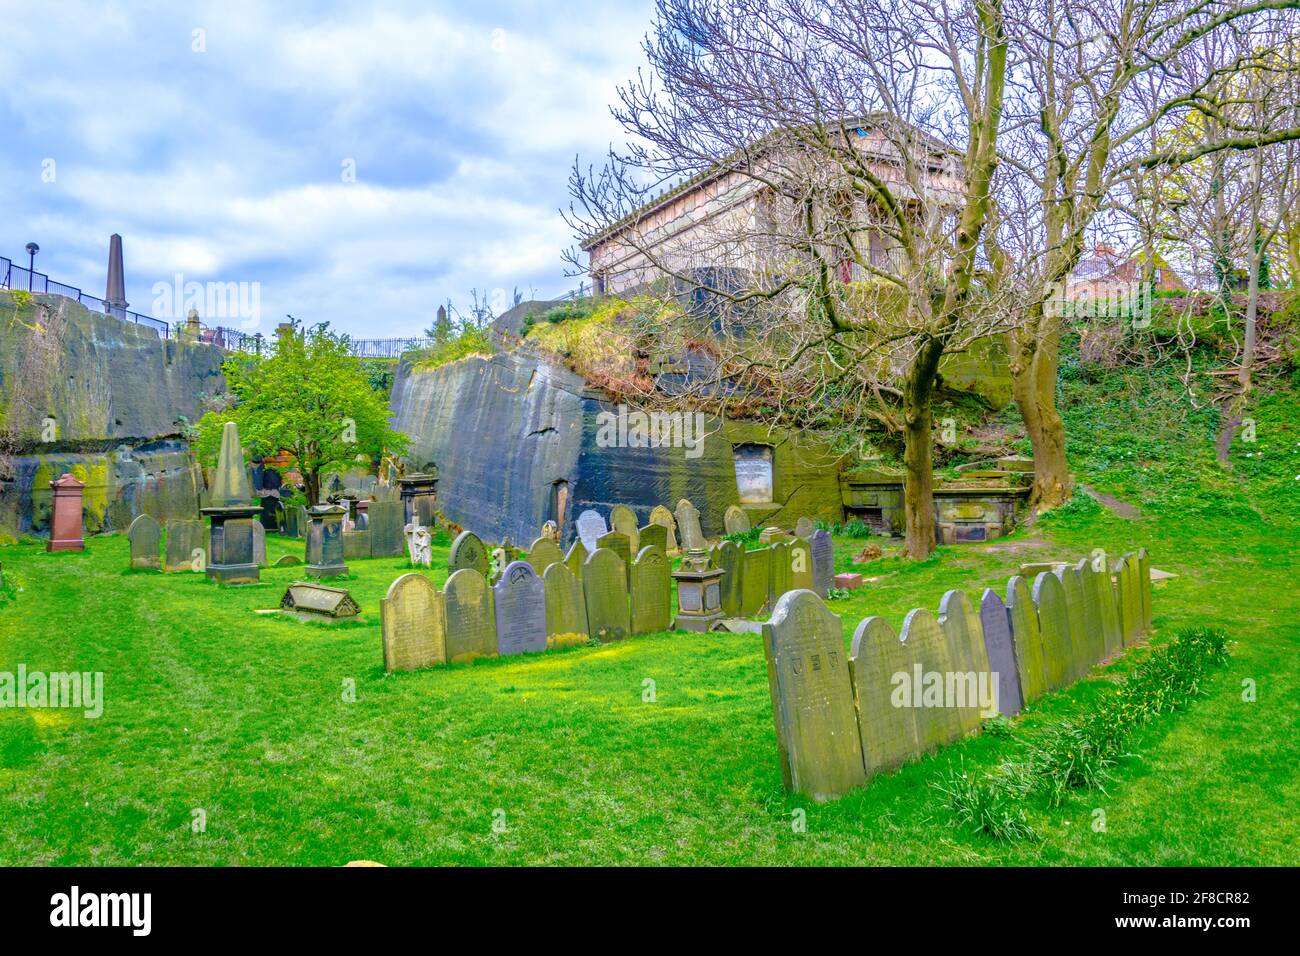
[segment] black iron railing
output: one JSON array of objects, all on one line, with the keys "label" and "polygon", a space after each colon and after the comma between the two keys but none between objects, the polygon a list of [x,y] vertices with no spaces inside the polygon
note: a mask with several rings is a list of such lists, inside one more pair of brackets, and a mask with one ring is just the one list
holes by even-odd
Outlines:
[{"label": "black iron railing", "polygon": [[170,334],[170,327],[167,322],[106,303],[103,299],[86,294],[79,289],[50,279],[48,275],[17,265],[7,258],[0,257],[0,289],[28,291],[34,293],[60,295],[77,301],[93,311],[101,312],[126,322],[130,322],[152,329],[160,338],[167,339]]}]

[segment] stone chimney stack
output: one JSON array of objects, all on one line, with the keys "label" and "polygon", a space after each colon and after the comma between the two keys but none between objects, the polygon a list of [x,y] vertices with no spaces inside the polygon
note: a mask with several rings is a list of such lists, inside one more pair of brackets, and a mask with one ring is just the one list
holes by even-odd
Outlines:
[{"label": "stone chimney stack", "polygon": [[106,305],[112,308],[125,310],[129,304],[125,299],[122,245],[121,236],[115,233],[110,238],[110,246],[106,292],[104,300]]}]

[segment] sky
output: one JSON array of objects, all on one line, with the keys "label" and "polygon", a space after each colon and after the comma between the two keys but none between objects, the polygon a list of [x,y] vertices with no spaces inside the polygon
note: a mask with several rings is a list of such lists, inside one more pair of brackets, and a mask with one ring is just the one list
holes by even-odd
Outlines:
[{"label": "sky", "polygon": [[608,111],[616,90],[645,62],[639,43],[651,24],[653,0],[556,0],[545,2],[280,3],[0,2],[0,255],[26,266],[26,243],[38,242],[37,270],[95,296],[104,296],[110,234],[123,236],[127,299],[132,310],[170,320],[183,317],[187,297],[201,292],[204,323],[270,334],[287,313],[308,324],[323,321],[360,339],[419,335],[445,300],[468,312],[472,287],[501,311],[519,290],[526,297],[551,298],[577,286],[561,257],[575,238],[558,211],[568,206],[568,174],[575,157],[597,162],[623,135]]}]

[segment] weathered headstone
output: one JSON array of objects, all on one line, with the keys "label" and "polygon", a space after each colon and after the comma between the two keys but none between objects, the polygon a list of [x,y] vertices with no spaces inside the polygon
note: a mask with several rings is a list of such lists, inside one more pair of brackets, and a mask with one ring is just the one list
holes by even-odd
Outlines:
[{"label": "weathered headstone", "polygon": [[624,565],[627,582],[630,587],[631,579],[631,566],[633,557],[630,543],[626,535],[616,531],[611,531],[600,538],[597,543],[598,548],[608,549],[616,553]]},{"label": "weathered headstone", "polygon": [[748,516],[744,510],[737,505],[733,504],[727,508],[724,514],[724,529],[726,534],[735,534],[748,532],[751,527]]},{"label": "weathered headstone", "polygon": [[592,553],[585,562],[582,575],[582,585],[590,636],[604,643],[624,639],[629,631],[630,623],[627,588],[627,574],[620,556],[612,550],[601,548]]},{"label": "weathered headstone", "polygon": [[894,695],[897,684],[896,675],[903,675],[909,683],[913,680],[911,656],[892,626],[879,617],[873,616],[863,620],[855,631],[850,661],[859,729],[867,776],[896,768],[920,750],[916,735],[915,708],[898,706]]},{"label": "weathered headstone", "polygon": [[788,551],[790,566],[789,590],[806,589],[815,590],[812,562],[811,547],[807,540],[802,538],[797,538],[789,543]]},{"label": "weathered headstone", "polygon": [[1066,596],[1066,604],[1071,640],[1071,652],[1069,681],[1073,682],[1083,678],[1095,659],[1090,659],[1086,626],[1086,614],[1084,592],[1084,583],[1081,575],[1075,566],[1064,565],[1053,572],[1061,583]]},{"label": "weathered headstone", "polygon": [[[900,636],[912,663],[913,680],[906,687],[904,699],[906,705],[913,707],[919,754],[958,739],[963,735],[962,719],[954,700],[947,696],[947,677],[956,669],[949,653],[949,644],[935,617],[925,608],[916,608],[905,617]],[[904,686],[900,685],[900,693],[904,693]]]},{"label": "weathered headstone", "polygon": [[280,602],[280,609],[297,617],[316,619],[338,619],[354,617],[360,612],[360,606],[346,589],[327,586],[313,582],[296,582],[289,585]]},{"label": "weathered headstone", "polygon": [[1039,625],[1043,648],[1048,690],[1055,690],[1067,685],[1071,679],[1073,650],[1066,594],[1063,585],[1053,572],[1040,572],[1035,579],[1033,587],[1033,599],[1038,612]]},{"label": "weathered headstone", "polygon": [[609,531],[603,516],[594,510],[588,509],[580,513],[576,522],[576,528],[578,537],[589,554],[598,548],[597,541]]},{"label": "weathered headstone", "polygon": [[564,559],[564,563],[577,580],[581,583],[582,571],[589,553],[582,541],[579,539],[574,541]]},{"label": "weathered headstone", "polygon": [[675,514],[682,550],[702,550],[707,546],[700,523],[699,512],[688,499],[681,499],[678,503]]},{"label": "weathered headstone", "polygon": [[343,532],[344,559],[365,558],[370,558],[370,532],[366,530],[353,530]]},{"label": "weathered headstone", "polygon": [[314,507],[310,513],[310,519],[305,548],[308,574],[320,577],[329,577],[347,574],[348,570],[343,558],[342,519],[344,510],[339,506],[324,505]]},{"label": "weathered headstone", "polygon": [[551,537],[542,536],[532,541],[526,560],[538,575],[543,575],[545,571],[552,563],[563,563],[564,556],[558,545]]},{"label": "weathered headstone", "polygon": [[495,623],[490,590],[482,573],[473,568],[464,568],[451,573],[444,588],[447,660],[454,663],[471,660],[478,657],[491,657],[497,654]]},{"label": "weathered headstone", "polygon": [[1023,705],[1027,705],[1047,692],[1047,671],[1037,613],[1028,583],[1019,575],[1015,575],[1008,581],[1006,603],[1020,682]]},{"label": "weathered headstone", "polygon": [[630,553],[635,556],[639,551],[639,527],[635,513],[626,505],[618,504],[611,509],[610,518],[610,529],[626,536],[629,542]]},{"label": "weathered headstone", "polygon": [[666,555],[668,551],[667,542],[667,529],[661,525],[651,523],[639,529],[639,544],[641,548],[648,547],[655,547]]},{"label": "weathered headstone", "polygon": [[1120,618],[1114,583],[1104,552],[1096,552],[1091,565],[1093,573],[1091,579],[1085,578],[1085,583],[1090,584],[1095,593],[1095,598],[1098,608],[1103,637],[1103,658],[1109,658],[1121,651],[1123,647]]},{"label": "weathered headstone", "polygon": [[65,473],[58,478],[49,482],[51,499],[50,536],[46,546],[47,552],[84,551],[84,506],[83,497],[85,485],[71,474]]},{"label": "weathered headstone", "polygon": [[[254,562],[260,567],[264,567],[268,564],[266,549],[266,534],[264,526],[259,522],[254,522],[252,531],[253,535],[253,552]],[[345,558],[347,557],[346,550],[346,541],[345,544]]]},{"label": "weathered headstone", "polygon": [[488,575],[489,567],[488,553],[481,539],[471,531],[463,531],[453,542],[449,555],[449,572],[453,573],[463,569],[472,569],[484,576]]},{"label": "weathered headstone", "polygon": [[547,631],[544,583],[532,566],[523,561],[515,561],[506,567],[499,582],[494,586],[493,600],[498,653],[502,656],[547,650]]},{"label": "weathered headstone", "polygon": [[299,537],[305,539],[308,534],[311,522],[309,509],[305,505],[301,505],[297,508],[298,514],[298,523]]},{"label": "weathered headstone", "polygon": [[381,603],[381,630],[385,671],[412,670],[446,662],[445,623],[442,597],[426,577],[416,572],[400,575],[391,585]]},{"label": "weathered headstone", "polygon": [[743,594],[743,549],[735,541],[723,540],[711,550],[712,564],[725,572],[720,582],[720,600],[724,615],[729,618],[740,617]]},{"label": "weathered headstone", "polygon": [[650,523],[660,525],[665,528],[667,540],[667,548],[670,553],[678,550],[678,543],[676,533],[676,522],[671,511],[661,505],[657,505],[651,510],[649,518]]},{"label": "weathered headstone", "polygon": [[790,541],[781,541],[773,544],[768,547],[770,565],[769,576],[769,600],[770,604],[773,608],[782,595],[791,590],[791,574]]},{"label": "weathered headstone", "polygon": [[852,572],[843,572],[834,576],[832,580],[832,585],[837,588],[848,590],[854,590],[861,589],[864,584],[862,573]]},{"label": "weathered headstone", "polygon": [[844,656],[841,623],[812,591],[802,590],[783,595],[762,630],[783,781],[787,789],[820,802],[842,796],[866,778],[849,671]]},{"label": "weathered headstone", "polygon": [[1093,570],[1090,560],[1085,558],[1076,563],[1072,570],[1078,578],[1081,589],[1079,598],[1082,603],[1082,626],[1080,632],[1086,647],[1086,670],[1097,663],[1105,657],[1105,640],[1100,599],[1095,583],[1096,574]]},{"label": "weathered headstone", "polygon": [[283,516],[284,520],[281,533],[286,537],[297,538],[301,537],[300,519],[301,513],[300,509],[295,506],[285,505]]},{"label": "weathered headstone", "polygon": [[302,559],[295,555],[290,554],[286,554],[281,556],[272,564],[276,567],[293,566],[301,565],[303,563]]},{"label": "weathered headstone", "polygon": [[370,540],[370,557],[401,557],[406,551],[406,542],[404,536],[405,510],[403,503],[399,500],[376,500],[371,502],[367,511]]},{"label": "weathered headstone", "polygon": [[1119,620],[1122,640],[1125,647],[1135,644],[1140,634],[1141,620],[1141,597],[1137,587],[1137,567],[1134,555],[1128,553],[1119,558],[1113,568]]},{"label": "weathered headstone", "polygon": [[1143,632],[1149,634],[1153,627],[1152,590],[1152,581],[1149,555],[1145,547],[1140,547],[1137,552],[1137,556],[1139,593],[1141,598],[1141,621]]},{"label": "weathered headstone", "polygon": [[743,559],[741,616],[746,617],[755,617],[762,613],[769,604],[769,587],[771,558],[769,549],[764,548],[744,552]]},{"label": "weathered headstone", "polygon": [[586,610],[580,583],[564,563],[549,566],[543,575],[548,644],[561,644],[587,640],[588,634]]},{"label": "weathered headstone", "polygon": [[163,562],[163,570],[169,572],[202,570],[204,562],[195,563],[195,551],[205,551],[204,531],[204,523],[197,519],[175,519],[166,522],[166,537]]},{"label": "weathered headstone", "polygon": [[130,548],[130,565],[131,569],[158,570],[160,566],[160,545],[161,531],[158,521],[149,514],[142,513],[133,520],[128,529],[128,536]]},{"label": "weathered headstone", "polygon": [[832,585],[834,576],[834,564],[833,543],[830,533],[823,529],[815,530],[808,542],[811,550],[813,581],[813,588],[824,600],[827,596],[829,589]]},{"label": "weathered headstone", "polygon": [[804,515],[797,519],[794,532],[795,537],[808,540],[816,529],[815,525],[811,518]]},{"label": "weathered headstone", "polygon": [[989,665],[979,613],[974,609],[964,591],[954,589],[943,593],[939,608],[938,622],[949,645],[949,659],[952,664],[954,689],[960,692],[958,712],[963,732],[968,734],[978,730],[984,718],[994,716],[997,702],[991,699],[996,690],[989,677]]},{"label": "weathered headstone", "polygon": [[632,634],[651,633],[668,630],[671,618],[670,597],[671,578],[669,564],[663,553],[654,547],[644,547],[638,554],[632,565],[630,597],[631,601],[630,618]]},{"label": "weathered headstone", "polygon": [[999,712],[1007,716],[1014,716],[1021,711],[1023,704],[1018,667],[1015,658],[1015,651],[1007,608],[999,595],[992,589],[985,589],[981,599],[980,620],[990,670],[997,680],[997,695]]}]

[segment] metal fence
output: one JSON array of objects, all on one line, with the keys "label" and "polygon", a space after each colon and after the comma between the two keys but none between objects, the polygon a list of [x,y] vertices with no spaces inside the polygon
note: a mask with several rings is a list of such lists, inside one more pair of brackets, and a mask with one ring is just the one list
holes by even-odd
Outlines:
[{"label": "metal fence", "polygon": [[121,321],[129,322],[149,328],[166,340],[170,334],[170,325],[165,321],[110,305],[100,298],[86,294],[79,289],[50,279],[47,275],[15,264],[7,258],[0,257],[0,289],[28,291],[34,293],[59,295],[75,300],[91,310],[115,317]]}]

